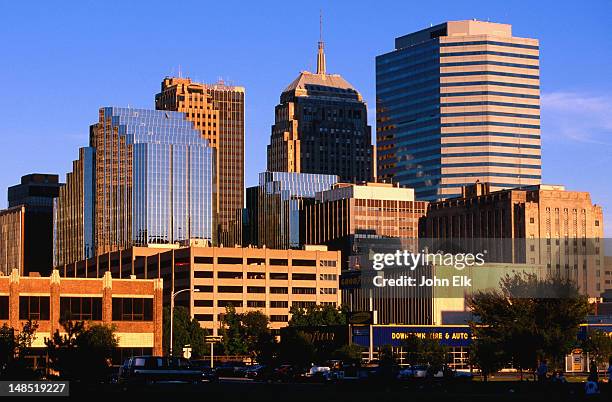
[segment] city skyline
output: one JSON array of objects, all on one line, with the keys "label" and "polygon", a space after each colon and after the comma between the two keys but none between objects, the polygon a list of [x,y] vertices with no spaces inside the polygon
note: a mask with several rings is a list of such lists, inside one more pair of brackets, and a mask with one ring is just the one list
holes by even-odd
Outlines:
[{"label": "city skyline", "polygon": [[[612,57],[605,44],[605,35],[596,35],[603,26],[595,25],[595,15],[603,15],[611,6],[598,2],[599,12],[550,8],[546,3],[506,6],[482,5],[462,9],[449,3],[443,12],[419,9],[402,20],[403,5],[381,7],[390,11],[388,20],[368,17],[366,2],[347,7],[345,3],[321,2],[304,11],[304,18],[289,22],[277,17],[278,29],[292,29],[293,38],[271,36],[274,32],[264,26],[269,7],[259,9],[249,5],[241,9],[228,7],[235,12],[238,21],[253,21],[252,26],[232,30],[222,41],[199,35],[181,44],[150,34],[151,44],[133,50],[132,41],[146,43],[148,30],[134,33],[130,19],[118,16],[116,30],[107,36],[127,63],[93,65],[95,41],[102,32],[84,29],[82,37],[75,38],[87,10],[75,5],[69,10],[45,10],[44,5],[28,14],[28,22],[17,20],[0,28],[0,33],[9,39],[5,49],[12,62],[0,67],[11,95],[3,99],[4,118],[0,124],[3,151],[0,166],[0,186],[5,189],[16,182],[20,176],[33,172],[54,173],[63,178],[70,169],[75,149],[87,144],[87,128],[99,106],[108,105],[153,108],[151,98],[164,76],[182,74],[201,82],[214,83],[220,75],[229,83],[246,87],[246,187],[256,185],[258,172],[265,170],[266,145],[279,93],[299,70],[315,70],[319,9],[323,9],[328,72],[343,75],[361,91],[369,108],[369,124],[374,127],[374,56],[387,51],[393,38],[448,20],[474,18],[512,24],[516,35],[537,38],[541,43],[543,183],[562,184],[571,190],[590,191],[594,202],[603,206],[608,235],[612,214],[612,191],[606,188],[605,163],[610,161],[612,144],[606,137],[612,126],[606,113],[612,106],[612,100],[607,94],[610,84],[604,81],[604,71],[596,65],[605,65]],[[139,25],[158,18],[162,10],[154,8],[143,10]],[[36,24],[50,33],[43,38],[29,36],[28,24]],[[220,55],[212,61],[193,52],[194,43],[203,50],[210,49]],[[14,152],[21,142],[36,144],[29,153]],[[57,113],[67,107],[72,110],[69,120]],[[568,30],[560,22],[571,17],[575,21]],[[223,29],[222,22],[210,19],[210,25]],[[567,169],[567,160],[577,162],[575,169]],[[349,33],[348,26],[360,26],[356,33]],[[71,24],[62,27],[62,18],[70,18]],[[6,5],[4,12],[25,15],[12,10]],[[138,11],[127,6],[125,15]],[[283,12],[290,14],[297,11],[293,6]],[[2,197],[0,208],[6,207],[6,198]],[[167,52],[156,52],[156,43]],[[36,119],[31,118],[32,110],[36,110]],[[30,96],[35,87],[38,96]],[[545,12],[549,13],[546,20],[541,19]],[[19,42],[27,46],[14,47]]]}]

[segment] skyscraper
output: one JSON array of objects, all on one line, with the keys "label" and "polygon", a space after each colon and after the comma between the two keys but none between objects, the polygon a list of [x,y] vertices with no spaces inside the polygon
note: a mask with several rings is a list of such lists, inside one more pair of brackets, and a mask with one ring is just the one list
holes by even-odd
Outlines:
[{"label": "skyscraper", "polygon": [[58,196],[61,185],[58,180],[58,175],[52,174],[39,174],[35,173],[22,176],[20,184],[15,185],[8,188],[8,208],[25,206],[25,219],[23,231],[24,249],[23,253],[24,259],[22,274],[26,275],[30,272],[38,272],[46,276],[51,274],[53,249],[52,237],[53,231],[53,199]]},{"label": "skyscraper", "polygon": [[371,128],[367,123],[367,107],[358,91],[338,74],[327,74],[323,40],[318,46],[317,72],[313,73],[304,71],[282,92],[279,103],[275,109],[275,122],[272,127],[271,140],[268,149],[268,171],[276,171],[334,175],[340,176],[340,180],[346,182],[359,182],[370,181],[373,176],[373,151],[371,137]]},{"label": "skyscraper", "polygon": [[461,187],[478,181],[491,183],[492,190],[539,184],[541,180],[540,106],[539,75],[539,40],[512,36],[511,25],[476,21],[452,21],[396,38],[394,51],[378,56],[376,60],[378,179],[414,188],[417,199],[433,201],[461,195]]},{"label": "skyscraper", "polygon": [[55,266],[136,245],[164,245],[189,242],[208,243],[212,242],[212,201],[213,153],[207,142],[185,117],[184,113],[128,108],[105,107],[100,109],[98,122],[90,127],[90,147],[82,149],[73,173],[67,175],[67,181],[55,203]]},{"label": "skyscraper", "polygon": [[213,211],[215,243],[228,245],[241,244],[240,224],[236,221],[237,211],[244,207],[244,109],[245,91],[243,87],[226,85],[219,83],[211,85],[193,82],[188,78],[167,78],[162,81],[161,92],[155,96],[156,109],[177,111],[185,113],[186,119],[194,123],[194,126],[209,143],[216,153],[215,162]]}]

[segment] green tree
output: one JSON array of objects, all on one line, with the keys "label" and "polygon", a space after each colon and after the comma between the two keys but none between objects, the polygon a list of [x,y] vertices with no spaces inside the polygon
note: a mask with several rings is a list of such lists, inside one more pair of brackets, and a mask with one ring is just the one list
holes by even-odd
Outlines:
[{"label": "green tree", "polygon": [[28,320],[22,326],[22,330],[17,332],[5,323],[0,329],[0,378],[11,379],[25,379],[34,378],[35,374],[28,366],[26,359],[31,349],[32,343],[36,336],[36,332],[38,328],[38,323]]},{"label": "green tree", "polygon": [[289,322],[289,326],[299,327],[302,326],[315,326],[338,325],[347,325],[347,308],[343,307],[337,307],[330,305],[314,305],[306,308],[301,308],[293,306],[290,309],[290,314],[293,316]]},{"label": "green tree", "polygon": [[[209,348],[204,338],[209,334],[207,330],[201,327],[198,321],[190,316],[188,309],[182,306],[174,306],[173,329],[173,352],[175,355],[182,356],[184,346],[189,344],[192,350],[192,357],[196,358],[206,356],[209,352]],[[170,308],[165,306],[163,318],[163,340],[164,354],[169,354],[170,334]]]},{"label": "green tree", "polygon": [[590,330],[587,337],[582,343],[582,347],[584,351],[588,352],[591,358],[594,359],[598,366],[605,364],[612,356],[612,338],[602,331],[594,330]]},{"label": "green tree", "polygon": [[442,369],[443,365],[447,362],[448,348],[440,343],[440,341],[429,334],[421,338],[415,335],[411,335],[403,342],[403,346],[406,351],[406,361],[413,366],[417,364],[430,366],[432,372],[437,372]]},{"label": "green tree", "polygon": [[473,339],[470,349],[470,353],[469,358],[472,365],[480,369],[484,380],[486,382],[491,374],[493,374],[503,368],[506,360],[504,353],[500,348],[499,342],[490,338],[485,338],[483,339]]},{"label": "green tree", "polygon": [[316,351],[314,345],[304,333],[300,331],[288,331],[282,338],[279,347],[279,357],[281,362],[295,365],[302,368],[308,368],[311,364],[315,362],[316,356]]},{"label": "green tree", "polygon": [[118,339],[115,334],[115,327],[101,324],[96,324],[88,326],[82,321],[61,320],[60,324],[64,329],[65,334],[61,335],[57,329],[51,338],[45,341],[49,358],[49,366],[58,372],[61,378],[89,382],[98,381],[106,376],[114,350],[118,347]]},{"label": "green tree", "polygon": [[361,361],[362,355],[364,348],[358,345],[354,344],[344,345],[334,351],[333,356],[334,359],[341,360],[347,362],[356,363]]},{"label": "green tree", "polygon": [[[521,372],[526,369],[535,369],[539,359],[548,359],[553,368],[561,366],[564,357],[575,344],[579,326],[589,312],[588,298],[581,295],[573,282],[558,278],[539,280],[535,275],[527,274],[506,275],[501,281],[499,290],[477,292],[467,300],[476,320],[470,323],[474,339],[474,346],[477,354],[473,357],[484,366],[488,372],[510,363]],[[496,365],[492,359],[499,359]]]},{"label": "green tree", "polygon": [[226,311],[223,317],[223,326],[220,331],[223,338],[221,344],[225,354],[234,356],[239,355],[247,355],[249,351],[242,324],[242,319],[241,315],[237,313],[234,307],[231,305],[226,307]]}]

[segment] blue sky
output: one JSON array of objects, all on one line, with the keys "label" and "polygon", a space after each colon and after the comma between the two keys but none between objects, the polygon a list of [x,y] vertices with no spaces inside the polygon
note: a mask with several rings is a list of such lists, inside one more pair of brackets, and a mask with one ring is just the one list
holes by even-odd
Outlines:
[{"label": "blue sky", "polygon": [[[395,37],[448,20],[474,18],[512,24],[514,35],[539,38],[541,47],[543,182],[567,185],[567,189],[590,191],[594,201],[604,207],[608,237],[612,236],[612,190],[611,186],[612,144],[612,82],[610,78],[612,59],[610,20],[612,1],[589,1],[587,6],[575,1],[307,1],[222,1],[135,2],[96,1],[52,2],[8,1],[0,3],[1,88],[0,105],[0,208],[6,206],[5,188],[18,182],[21,175],[33,172],[58,172],[64,180],[79,147],[88,144],[88,126],[97,119],[98,107],[112,105],[152,108],[162,77],[179,72],[200,81],[214,82],[221,78],[228,82],[246,87],[246,184],[255,185],[258,172],[265,170],[265,150],[279,93],[301,71],[315,69],[319,11],[323,10],[328,72],[340,73],[362,93],[373,112],[375,101],[374,56],[392,50]],[[369,114],[370,124],[374,126],[374,113]]]}]

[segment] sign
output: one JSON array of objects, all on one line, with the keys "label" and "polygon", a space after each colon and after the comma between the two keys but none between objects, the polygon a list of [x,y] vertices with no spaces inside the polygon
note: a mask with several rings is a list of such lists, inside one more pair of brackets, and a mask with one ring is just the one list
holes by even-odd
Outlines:
[{"label": "sign", "polygon": [[[373,325],[373,343],[376,348],[385,345],[390,345],[396,347],[402,346],[412,335],[421,338],[428,337],[439,341],[441,345],[450,346],[461,346],[465,347],[470,346],[471,340],[471,331],[469,327],[460,325],[452,326],[421,326],[395,325],[383,326]],[[369,334],[355,334],[355,330],[353,336],[353,342],[360,345],[368,347],[369,342]]]},{"label": "sign", "polygon": [[186,359],[190,359],[191,357],[192,351],[192,347],[191,349],[190,345],[185,345],[185,347],[183,347],[183,357]]},{"label": "sign", "polygon": [[348,323],[356,325],[370,325],[374,323],[374,316],[373,312],[367,311],[359,311],[355,312],[348,312]]},{"label": "sign", "polygon": [[206,342],[209,343],[214,343],[221,342],[222,340],[222,336],[206,336],[205,339]]}]

